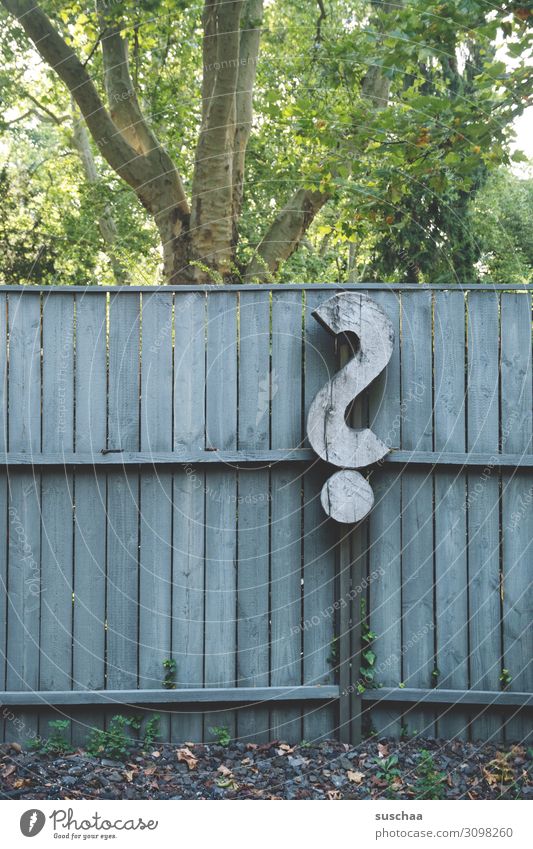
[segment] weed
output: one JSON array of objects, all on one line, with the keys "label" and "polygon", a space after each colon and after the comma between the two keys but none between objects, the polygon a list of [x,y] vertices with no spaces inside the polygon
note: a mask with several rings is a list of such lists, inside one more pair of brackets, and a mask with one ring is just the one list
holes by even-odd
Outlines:
[{"label": "weed", "polygon": [[155,742],[160,736],[160,717],[158,714],[154,714],[151,718],[147,720],[144,729],[144,733],[143,744],[144,748],[149,748],[153,746]]},{"label": "weed", "polygon": [[362,648],[360,672],[362,680],[358,681],[357,690],[360,695],[368,689],[377,687],[375,680],[375,671],[376,655],[371,646],[378,635],[370,629],[366,617],[366,602],[363,598],[360,600],[361,622],[361,634]]},{"label": "weed", "polygon": [[41,738],[37,738],[29,743],[29,747],[41,754],[66,754],[75,751],[65,736],[65,733],[70,726],[70,720],[55,720],[47,723],[52,730],[47,739]]},{"label": "weed", "polygon": [[135,747],[135,741],[128,732],[130,730],[139,732],[141,724],[140,717],[126,717],[122,715],[116,715],[112,718],[108,730],[92,729],[86,748],[88,754],[97,757],[105,757],[113,760],[124,761]]},{"label": "weed", "polygon": [[446,777],[445,772],[438,772],[435,768],[433,757],[427,750],[422,750],[416,781],[413,787],[415,798],[419,800],[440,800],[444,798],[444,784]]},{"label": "weed", "polygon": [[389,798],[394,798],[395,785],[399,784],[401,780],[401,773],[398,767],[398,756],[394,754],[382,759],[374,759],[379,768],[376,773],[377,778],[387,783],[386,796]]},{"label": "weed", "polygon": [[333,666],[337,666],[339,661],[339,637],[334,637],[330,644],[330,652],[326,662]]},{"label": "weed", "polygon": [[164,678],[162,683],[163,689],[175,689],[176,685],[175,678],[176,680],[177,666],[175,659],[167,659],[163,661],[163,666],[165,671]]},{"label": "weed", "polygon": [[231,737],[227,728],[217,726],[209,728],[210,733],[214,735],[218,744],[224,747],[228,746],[231,741]]},{"label": "weed", "polygon": [[509,686],[512,681],[512,677],[508,669],[503,668],[499,677],[500,685],[501,689],[504,690]]}]

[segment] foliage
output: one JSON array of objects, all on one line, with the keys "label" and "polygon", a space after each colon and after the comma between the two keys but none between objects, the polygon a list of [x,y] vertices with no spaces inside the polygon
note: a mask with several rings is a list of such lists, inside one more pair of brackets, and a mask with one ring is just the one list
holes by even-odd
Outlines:
[{"label": "foliage", "polygon": [[231,741],[231,737],[229,732],[227,728],[222,726],[215,726],[209,728],[210,733],[215,737],[218,744],[219,745],[224,747],[228,746]]},{"label": "foliage", "polygon": [[357,687],[359,694],[363,693],[366,689],[373,688],[377,686],[375,679],[376,669],[375,670],[376,655],[371,646],[378,635],[371,630],[366,617],[366,601],[362,598],[360,601],[361,623],[361,635],[362,647],[360,673],[361,679],[358,683]]},{"label": "foliage", "polygon": [[67,754],[73,752],[73,748],[65,735],[70,727],[70,720],[55,720],[47,722],[52,731],[46,739],[38,738],[30,742],[29,747],[40,754]]},{"label": "foliage", "polygon": [[92,729],[86,747],[87,753],[95,757],[103,757],[123,762],[135,748],[135,740],[129,731],[139,732],[141,726],[140,717],[128,717],[121,715],[115,715],[111,720],[108,730]]},{"label": "foliage", "polygon": [[439,800],[444,798],[445,794],[444,784],[446,777],[445,772],[438,772],[435,768],[433,757],[427,750],[422,750],[419,764],[417,770],[417,778],[413,786],[414,795],[416,799],[425,800]]},{"label": "foliage", "polygon": [[163,662],[163,666],[165,671],[164,678],[162,684],[164,689],[176,689],[176,681],[177,665],[175,659],[165,659]]},{"label": "foliage", "polygon": [[376,773],[376,777],[380,780],[386,782],[387,786],[386,793],[387,798],[394,798],[394,792],[396,788],[401,781],[401,772],[398,765],[400,760],[397,755],[393,754],[383,758],[375,759],[375,762],[378,767]]},{"label": "foliage", "polygon": [[499,677],[500,685],[502,690],[504,690],[509,686],[512,681],[512,677],[508,669],[503,668]]},{"label": "foliage", "polygon": [[[512,123],[530,102],[532,84],[530,30],[532,16],[508,4],[496,8],[478,0],[413,0],[396,5],[360,0],[332,0],[319,24],[317,7],[289,0],[266,3],[254,97],[255,120],[247,152],[243,210],[235,237],[235,256],[224,272],[199,257],[190,264],[212,281],[239,280],[274,217],[297,188],[322,192],[328,202],[309,220],[307,232],[295,241],[293,253],[274,271],[266,266],[265,278],[287,281],[386,279],[392,281],[488,280],[521,282],[532,278],[531,183],[512,176],[509,168],[521,153],[511,153]],[[74,143],[74,117],[69,95],[55,73],[28,48],[28,40],[12,17],[5,17],[0,42],[3,117],[0,121],[0,279],[4,282],[114,282],[118,261],[131,283],[157,283],[162,272],[159,239],[154,220],[90,142],[98,179],[89,183]],[[150,0],[143,4],[120,0],[105,6],[110,14],[122,16],[123,35],[127,37],[133,87],[149,124],[181,173],[186,192],[191,193],[201,112],[202,80],[201,1]],[[46,0],[42,7],[87,68],[101,97],[104,93],[100,26],[96,14],[77,0]],[[384,104],[366,95],[369,77],[377,73],[390,89]],[[112,245],[101,235],[101,218],[110,213],[117,233]]]},{"label": "foliage", "polygon": [[157,713],[145,722],[144,729],[144,735],[142,739],[139,738],[142,722],[141,717],[137,716],[128,717],[119,714],[112,717],[108,730],[92,729],[86,744],[86,749],[89,754],[95,757],[103,757],[123,762],[140,744],[146,749],[151,748],[160,735],[159,725],[160,717]]}]

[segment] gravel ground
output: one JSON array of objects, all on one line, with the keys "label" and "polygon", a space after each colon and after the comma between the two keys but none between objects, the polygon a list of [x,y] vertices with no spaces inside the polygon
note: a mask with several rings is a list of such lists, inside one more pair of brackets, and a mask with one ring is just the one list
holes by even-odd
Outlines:
[{"label": "gravel ground", "polygon": [[354,747],[332,741],[294,746],[277,741],[265,744],[232,743],[226,747],[218,745],[157,745],[145,752],[132,753],[124,763],[89,756],[81,750],[67,756],[45,755],[24,751],[15,744],[0,744],[0,799],[66,800],[85,799],[365,799],[422,799],[420,782],[422,749],[431,753],[434,771],[440,774],[431,784],[441,786],[444,798],[467,799],[533,798],[533,750],[518,746],[504,749],[493,745],[417,739],[409,741],[371,740]]}]

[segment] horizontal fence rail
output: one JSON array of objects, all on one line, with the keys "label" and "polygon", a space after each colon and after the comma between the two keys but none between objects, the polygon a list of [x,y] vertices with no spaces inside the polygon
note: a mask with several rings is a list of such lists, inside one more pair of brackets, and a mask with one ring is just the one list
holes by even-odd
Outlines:
[{"label": "horizontal fence rail", "polygon": [[[0,533],[6,542],[0,552],[0,734],[26,743],[59,714],[71,716],[73,742],[83,742],[90,727],[106,727],[113,715],[141,705],[148,715],[159,704],[163,740],[212,740],[214,726],[244,740],[358,739],[365,728],[383,736],[413,735],[528,741],[533,688],[531,570],[533,529],[531,315],[531,286],[392,286],[372,283],[346,287],[320,285],[164,287],[0,287]],[[365,291],[384,309],[395,329],[395,347],[387,369],[353,405],[352,425],[371,428],[391,449],[386,458],[365,471],[375,495],[374,509],[359,527],[337,526],[321,511],[320,490],[334,469],[318,459],[306,441],[306,415],[315,394],[336,373],[349,354],[314,319],[311,312],[337,291]]]}]

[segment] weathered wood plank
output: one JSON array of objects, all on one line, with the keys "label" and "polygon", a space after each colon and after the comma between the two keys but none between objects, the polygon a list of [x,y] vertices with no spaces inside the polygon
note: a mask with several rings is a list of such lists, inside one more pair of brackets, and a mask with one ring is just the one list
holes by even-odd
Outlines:
[{"label": "weathered wood plank", "polygon": [[[108,473],[107,582],[107,688],[136,688],[138,681],[138,601],[139,560],[138,543],[139,478],[135,471]],[[109,335],[108,448],[122,448],[126,450],[139,450],[139,295],[124,294],[110,301]]]},{"label": "weathered wood plank", "polygon": [[[303,683],[328,685],[334,683],[333,666],[338,666],[336,655],[338,651],[334,603],[338,592],[337,579],[336,545],[338,538],[338,529],[324,512],[319,494],[325,482],[324,470],[312,467],[306,470],[303,481],[304,498],[303,515],[303,618],[304,622],[303,643]],[[310,410],[319,391],[338,370],[334,341],[325,329],[311,315],[319,306],[324,297],[317,293],[310,293],[306,296],[305,311],[304,355],[305,362],[304,397],[305,411]],[[335,736],[338,723],[338,719],[332,706],[317,706],[303,715],[303,734],[305,739],[311,741]]]},{"label": "weathered wood plank", "polygon": [[[408,687],[431,687],[434,664],[434,618],[433,509],[433,482],[430,470],[414,470],[406,469],[401,481],[402,493],[402,565],[402,679]],[[401,385],[402,397],[401,446],[409,452],[431,451],[433,442],[432,399],[432,293],[402,293]],[[435,736],[434,712],[411,709],[404,714],[405,729],[410,735]]]},{"label": "weathered wood plank", "polygon": [[[241,471],[238,478],[238,575],[237,622],[238,626],[237,683],[239,687],[269,685],[269,532],[270,478],[268,469]],[[239,399],[238,444],[240,450],[268,448],[270,435],[270,296],[259,291],[240,295],[240,320],[238,392]],[[249,741],[266,741],[270,738],[268,706],[241,710],[237,716],[238,738]]]},{"label": "weathered wood plank", "polygon": [[[8,520],[8,481],[7,474],[1,473],[0,478],[0,688],[5,689],[6,683],[7,661],[7,598],[8,564],[7,560]],[[0,295],[0,452],[6,452],[8,445],[8,415],[7,324],[7,295]],[[0,742],[4,742],[4,716],[0,715]]]},{"label": "weathered wood plank", "polygon": [[[502,474],[502,526],[503,548],[502,552],[503,614],[503,665],[511,674],[510,690],[533,691],[533,596],[531,580],[531,542],[533,538],[533,488],[531,476],[522,471]],[[502,448],[509,451],[532,454],[532,412],[533,408],[531,352],[531,301],[528,295],[501,294],[501,357],[502,381],[501,432]],[[508,720],[505,727],[506,741],[532,742],[531,723],[519,716]]]},{"label": "weathered wood plank", "polygon": [[[140,565],[139,588],[139,687],[148,689],[160,688],[165,672],[163,664],[171,656],[171,606],[172,564],[171,551],[172,509],[172,476],[169,470],[147,469],[140,473]],[[169,293],[158,293],[154,295],[143,295],[142,312],[141,417],[141,449],[150,452],[154,450],[171,451],[173,443],[172,422],[172,396],[171,389],[173,380],[172,347],[172,330],[173,296]],[[162,714],[159,721],[161,740],[170,740],[170,716]]]},{"label": "weathered wood plank", "polygon": [[[301,595],[301,472],[287,466],[272,469],[271,476],[271,638],[271,685],[301,685],[301,652],[302,648]],[[272,300],[271,445],[274,450],[302,444],[302,296],[300,292],[278,294],[274,291]],[[302,739],[301,709],[297,706],[286,710],[272,709],[270,720],[272,737],[296,742]]]},{"label": "weathered wood plank", "polygon": [[[435,477],[435,563],[436,585],[436,623],[438,684],[444,688],[468,689],[468,585],[466,547],[466,495],[464,475],[442,472]],[[448,292],[439,296],[435,301],[434,340],[434,405],[435,449],[465,451],[465,310],[464,295],[460,292]],[[468,735],[469,714],[460,710],[440,718],[437,727],[439,736],[465,739]]]},{"label": "weathered wood plank", "polygon": [[[236,685],[236,651],[237,647],[236,602],[237,577],[236,572],[236,524],[237,502],[236,473],[230,469],[221,471],[217,469],[206,477],[206,561],[205,586],[205,686],[230,687]],[[208,300],[207,323],[206,429],[207,447],[236,450],[237,442],[237,300],[234,294],[224,294]],[[204,735],[206,739],[213,739],[212,727],[226,727],[233,738],[236,731],[235,712],[221,711],[204,716]]]},{"label": "weathered wood plank", "polygon": [[[205,490],[205,473],[191,464],[173,474],[173,543],[172,620],[172,658],[176,661],[177,687],[198,688],[204,684],[203,657],[204,648]],[[203,451],[205,444],[205,348],[206,302],[205,295],[175,295],[174,405],[174,452],[189,455],[196,450]],[[191,741],[196,742],[203,740],[203,717],[199,712],[172,716],[172,741],[177,742]]]},{"label": "weathered wood plank", "polygon": [[379,701],[404,703],[439,704],[457,706],[466,705],[487,706],[502,708],[506,707],[533,708],[533,692],[510,692],[467,690],[436,688],[432,689],[406,688],[382,688],[378,690],[369,690],[363,695],[363,699],[368,702]]},{"label": "weathered wood plank", "polygon": [[[43,589],[41,581],[40,520],[40,476],[24,471],[9,476],[9,500],[8,523],[9,529],[7,627],[7,664],[6,687],[10,690],[38,689],[39,683],[39,634],[41,593]],[[41,386],[40,359],[41,337],[41,312],[40,295],[32,294],[8,295],[9,350],[9,449],[28,454],[41,449],[41,419],[40,408]],[[6,720],[5,735],[7,740],[20,742],[25,745],[38,734],[38,712],[19,710],[13,719]]]},{"label": "weathered wood plank", "polygon": [[[414,291],[421,292],[429,290],[436,291],[467,291],[471,289],[482,291],[516,291],[525,292],[533,290],[533,286],[526,284],[499,284],[495,283],[485,284],[463,284],[454,281],[450,284],[420,283],[408,284],[402,283],[396,284],[377,282],[369,282],[353,284],[319,283],[289,284],[276,283],[260,285],[263,292],[272,289],[279,291],[324,291],[332,294],[338,291],[380,291],[395,292]],[[123,293],[133,293],[147,291],[152,294],[158,291],[186,293],[221,293],[221,284],[178,284],[173,286],[165,285],[158,287],[137,285],[125,286],[106,285],[69,286],[69,291],[87,294],[110,293],[117,296]],[[64,292],[64,286],[32,285],[23,284],[19,285],[0,285],[0,292],[45,292],[49,294],[56,292]],[[225,284],[222,293],[257,290],[257,284]]]},{"label": "weathered wood plank", "polygon": [[[372,474],[370,481],[375,497],[375,505],[369,517],[369,571],[375,575],[370,583],[369,592],[370,627],[377,635],[373,648],[377,657],[377,681],[384,685],[396,685],[401,679],[401,536],[400,518],[401,512],[401,487],[399,473],[394,470],[387,472],[383,470]],[[387,368],[376,380],[369,392],[369,427],[390,447],[399,446],[401,422],[400,373],[400,313],[398,296],[391,293],[376,293],[374,297],[392,322],[395,338],[393,352]],[[379,707],[372,711],[371,717],[372,725],[379,736],[399,736],[401,729],[401,715],[398,710]]]},{"label": "weathered wood plank", "polygon": [[[41,690],[63,690],[72,686],[73,554],[73,504],[74,498],[73,477],[70,472],[49,471],[43,476],[41,490],[42,529],[41,534],[41,576],[43,591],[41,597],[40,653],[39,681]],[[74,451],[74,297],[70,292],[43,300],[42,429],[42,451]],[[57,718],[52,710],[40,712],[39,734],[45,738],[49,733],[49,722]]]},{"label": "weathered wood plank", "polygon": [[[0,466],[104,466],[159,465],[182,466],[192,464],[198,465],[227,464],[238,466],[317,461],[315,452],[309,449],[274,449],[227,451],[207,450],[191,450],[186,452],[181,448],[174,452],[155,451],[147,452],[116,451],[94,453],[82,452],[60,454],[56,452],[47,453],[37,452],[30,454],[16,452],[0,453]],[[393,450],[379,462],[379,466],[393,465],[442,467],[451,466],[497,469],[502,468],[533,468],[533,455],[459,452],[427,452],[415,450]]]},{"label": "weathered wood plank", "polygon": [[[467,475],[468,547],[469,616],[470,688],[483,690],[498,690],[501,667],[500,551],[499,511],[500,507],[499,477],[496,471],[484,470],[481,474],[472,472]],[[497,454],[499,446],[499,356],[497,340],[499,336],[499,303],[497,294],[470,292],[468,296],[468,345],[467,384],[468,402],[467,425],[467,449],[474,451],[491,451]],[[478,716],[472,715],[471,735],[473,740],[502,740],[501,717],[488,714]]]},{"label": "weathered wood plank", "polygon": [[[107,487],[106,476],[96,470],[82,469],[77,471],[75,481],[73,652],[73,688],[85,690],[105,688],[106,513]],[[95,298],[78,297],[76,301],[75,438],[76,453],[102,449],[106,444],[106,418],[102,413],[107,404],[107,362],[106,295]],[[79,710],[73,723],[72,734],[74,744],[81,745],[86,741],[90,727],[103,728],[103,717],[93,711]]]},{"label": "weathered wood plank", "polygon": [[122,705],[149,704],[201,704],[218,703],[249,704],[274,701],[289,702],[310,701],[314,702],[331,701],[337,699],[339,694],[338,687],[334,685],[328,686],[246,687],[216,688],[218,687],[146,690],[116,690],[43,692],[39,691],[10,691],[2,694],[3,704],[12,706],[37,705],[50,703],[54,705],[112,705],[114,713],[121,712]]}]

